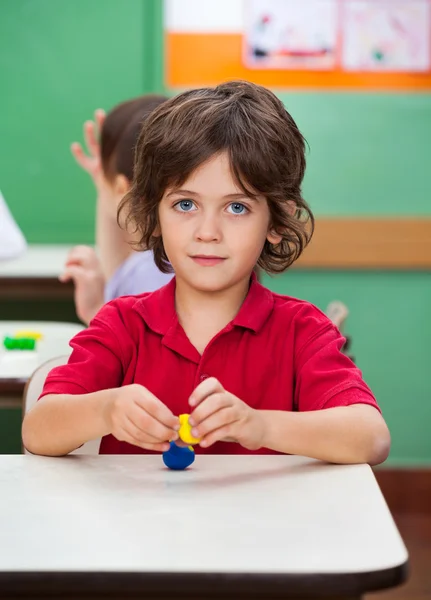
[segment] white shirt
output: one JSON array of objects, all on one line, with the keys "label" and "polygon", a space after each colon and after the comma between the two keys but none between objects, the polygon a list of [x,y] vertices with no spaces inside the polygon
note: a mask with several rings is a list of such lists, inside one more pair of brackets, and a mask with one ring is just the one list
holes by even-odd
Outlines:
[{"label": "white shirt", "polygon": [[18,257],[26,251],[27,247],[26,241],[20,229],[14,219],[9,209],[3,196],[0,191],[0,260],[3,260]]},{"label": "white shirt", "polygon": [[166,274],[162,273],[157,267],[154,262],[153,251],[144,251],[134,252],[121,264],[108,282],[105,287],[105,303],[118,297],[128,295],[137,295],[146,292],[152,292],[165,285],[172,279],[174,273]]}]

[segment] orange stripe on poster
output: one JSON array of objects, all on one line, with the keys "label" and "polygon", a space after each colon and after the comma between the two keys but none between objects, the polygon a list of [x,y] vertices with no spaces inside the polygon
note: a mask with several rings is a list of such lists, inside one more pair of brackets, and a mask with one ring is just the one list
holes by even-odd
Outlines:
[{"label": "orange stripe on poster", "polygon": [[166,32],[166,83],[168,87],[179,88],[212,85],[231,79],[245,79],[256,83],[275,88],[326,89],[343,89],[347,88],[377,90],[399,90],[422,91],[431,90],[431,73],[399,73],[345,72],[339,69],[329,71],[263,70],[245,68],[242,61],[242,34],[195,34]]}]

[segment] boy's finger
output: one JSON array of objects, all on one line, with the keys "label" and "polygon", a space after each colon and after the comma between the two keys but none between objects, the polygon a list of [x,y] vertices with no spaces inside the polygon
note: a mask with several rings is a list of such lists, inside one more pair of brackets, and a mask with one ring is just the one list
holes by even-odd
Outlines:
[{"label": "boy's finger", "polygon": [[77,258],[71,258],[73,259],[68,259],[66,263],[65,262],[65,267],[67,268],[71,266],[83,266],[83,261]]},{"label": "boy's finger", "polygon": [[95,121],[97,125],[98,134],[100,135],[102,127],[106,117],[106,114],[104,110],[99,108],[95,112]]},{"label": "boy's finger", "polygon": [[89,163],[90,158],[85,154],[83,148],[78,142],[71,143],[71,152],[79,166],[81,166],[84,170],[88,170],[90,166]]},{"label": "boy's finger", "polygon": [[141,444],[140,446],[144,449],[149,450],[154,452],[158,452],[162,453],[167,451],[170,449],[170,445],[167,441],[162,443],[150,444]]},{"label": "boy's finger", "polygon": [[127,418],[133,428],[135,437],[143,441],[158,442],[163,442],[169,440],[175,440],[178,436],[177,432],[172,428],[164,425],[146,411],[136,404],[135,404],[130,407]]},{"label": "boy's finger", "polygon": [[203,448],[207,448],[215,443],[219,441],[233,441],[232,431],[232,427],[234,427],[234,424],[229,424],[218,429],[214,430],[200,441],[199,445],[203,447]]},{"label": "boy's finger", "polygon": [[179,424],[178,417],[175,417],[168,407],[164,404],[154,395],[148,390],[142,386],[140,386],[140,393],[136,394],[135,401],[136,403],[164,426],[177,431],[179,428]]},{"label": "boy's finger", "polygon": [[85,270],[81,266],[75,265],[71,265],[66,268],[63,273],[59,277],[60,282],[66,282],[72,280],[76,283],[81,280],[82,280],[85,275]]},{"label": "boy's finger", "polygon": [[151,418],[152,422],[146,421],[146,427],[142,427],[142,420],[140,423],[139,415],[128,413],[125,417],[125,423],[124,428],[128,433],[132,437],[140,443],[160,443],[168,441],[170,433],[169,430],[165,436],[159,437],[151,430],[153,424],[157,422]]},{"label": "boy's finger", "polygon": [[69,256],[73,254],[79,253],[80,254],[91,251],[94,251],[94,249],[90,246],[82,244],[78,244],[80,245],[76,245],[70,250],[69,255]]},{"label": "boy's finger", "polygon": [[77,246],[72,249],[67,256],[67,260],[66,264],[78,263],[84,263],[94,259],[95,255],[94,251],[91,247],[80,245],[82,246]]},{"label": "boy's finger", "polygon": [[205,402],[201,402],[193,411],[189,418],[189,423],[193,426],[197,426],[206,420],[213,414],[231,405],[232,403],[229,396],[226,392],[219,392],[206,397]]},{"label": "boy's finger", "polygon": [[199,424],[199,427],[192,427],[192,434],[194,437],[203,439],[210,434],[215,431],[233,424],[238,420],[233,407],[229,406],[222,409],[211,415]]},{"label": "boy's finger", "polygon": [[197,386],[190,396],[189,401],[190,406],[196,406],[201,403],[204,399],[210,395],[220,392],[224,392],[224,388],[216,378],[212,377],[205,380]]},{"label": "boy's finger", "polygon": [[82,262],[82,256],[81,252],[80,252],[75,249],[71,250],[73,251],[70,251],[67,257],[65,265],[74,264],[78,262]]},{"label": "boy's finger", "polygon": [[169,442],[144,442],[135,437],[128,432],[127,429],[122,429],[118,431],[118,437],[122,439],[120,440],[125,442],[144,449],[157,452],[164,452],[169,450],[170,446]]},{"label": "boy's finger", "polygon": [[99,155],[99,146],[98,142],[96,138],[95,127],[95,123],[92,121],[86,121],[84,125],[84,135],[87,147],[92,157]]}]

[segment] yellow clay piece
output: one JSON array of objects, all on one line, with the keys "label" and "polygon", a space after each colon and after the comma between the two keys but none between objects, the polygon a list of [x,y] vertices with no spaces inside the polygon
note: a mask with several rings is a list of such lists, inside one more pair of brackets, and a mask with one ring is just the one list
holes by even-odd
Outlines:
[{"label": "yellow clay piece", "polygon": [[41,340],[39,339],[43,338],[43,334],[37,331],[23,330],[21,330],[16,332],[14,337],[17,338],[27,338],[37,340]]},{"label": "yellow clay piece", "polygon": [[188,420],[190,415],[186,414],[181,414],[183,415],[179,415],[179,420],[180,424],[179,435],[180,439],[185,443],[190,445],[199,443],[200,439],[193,437],[191,431],[192,428]]}]

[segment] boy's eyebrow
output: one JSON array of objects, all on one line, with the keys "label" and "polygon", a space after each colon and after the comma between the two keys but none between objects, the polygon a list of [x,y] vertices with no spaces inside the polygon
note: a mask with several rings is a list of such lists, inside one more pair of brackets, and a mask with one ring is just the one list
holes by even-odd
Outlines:
[{"label": "boy's eyebrow", "polygon": [[[234,199],[247,198],[250,200],[256,200],[256,198],[251,197],[243,193],[237,192],[239,193],[236,193],[228,194],[222,197],[225,199]],[[179,190],[174,190],[168,194],[167,193],[167,197],[178,194],[183,195],[189,195],[196,196],[200,195],[196,192],[184,189],[177,189]]]}]

